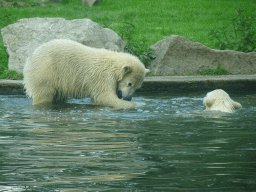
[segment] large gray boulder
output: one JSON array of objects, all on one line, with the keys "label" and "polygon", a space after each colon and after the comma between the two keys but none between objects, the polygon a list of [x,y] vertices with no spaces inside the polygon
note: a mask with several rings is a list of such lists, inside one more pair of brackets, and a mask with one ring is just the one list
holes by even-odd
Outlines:
[{"label": "large gray boulder", "polygon": [[184,37],[176,35],[171,36],[158,42],[151,47],[151,49],[155,50],[157,55],[158,55],[156,59],[151,62],[150,68],[156,76],[182,76],[187,75],[190,73],[196,73],[197,70],[202,71],[209,68],[216,69],[219,63],[224,68],[234,75],[246,74],[251,75],[256,74],[256,52],[247,53],[235,51],[227,50],[219,50],[211,49],[199,43],[190,41]]},{"label": "large gray boulder", "polygon": [[1,30],[1,32],[3,39],[4,45],[7,50],[9,57],[9,61],[8,65],[9,69],[14,70],[20,74],[23,70],[24,65],[28,56],[32,54],[35,49],[40,45],[53,39],[70,39],[88,46],[98,48],[104,48],[115,51],[122,51],[125,46],[125,42],[113,31],[107,28],[103,28],[98,24],[94,22],[89,19],[78,19],[69,21],[62,18],[31,18],[29,19],[22,19],[17,22],[6,27]]}]

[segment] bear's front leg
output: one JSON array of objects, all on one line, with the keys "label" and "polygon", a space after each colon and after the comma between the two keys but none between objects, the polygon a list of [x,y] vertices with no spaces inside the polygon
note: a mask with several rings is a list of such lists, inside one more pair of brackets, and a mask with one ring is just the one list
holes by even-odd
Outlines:
[{"label": "bear's front leg", "polygon": [[108,96],[101,96],[96,99],[98,100],[94,99],[91,99],[91,104],[96,105],[100,105],[112,107],[116,109],[131,108],[135,108],[136,104],[137,103],[127,101],[120,99],[115,95],[112,95],[112,98],[109,94]]},{"label": "bear's front leg", "polygon": [[116,109],[131,108],[135,108],[136,104],[137,103],[127,101],[120,99],[117,98],[117,100],[111,104],[112,107]]}]

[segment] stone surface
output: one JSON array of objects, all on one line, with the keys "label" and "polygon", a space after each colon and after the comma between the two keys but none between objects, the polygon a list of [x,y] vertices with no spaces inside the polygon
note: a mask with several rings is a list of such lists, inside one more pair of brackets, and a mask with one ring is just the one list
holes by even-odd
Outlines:
[{"label": "stone surface", "polygon": [[150,68],[156,76],[181,76],[187,75],[190,73],[196,73],[197,70],[202,71],[209,68],[216,69],[219,63],[224,68],[234,75],[238,75],[245,74],[252,75],[256,74],[256,52],[246,53],[236,51],[226,50],[219,50],[211,49],[199,43],[190,41],[184,37],[176,35],[172,35],[166,39],[162,40],[151,46],[151,49],[155,50],[157,55],[158,55],[156,59],[151,62]]},{"label": "stone surface", "polygon": [[90,7],[94,6],[93,5],[98,3],[102,1],[103,0],[81,0],[82,3],[89,6]]},{"label": "stone surface", "polygon": [[107,28],[103,28],[98,24],[88,19],[66,20],[62,18],[32,18],[28,19],[22,19],[17,22],[6,27],[1,30],[2,35],[4,44],[5,47],[9,56],[9,64],[8,62],[9,69],[17,71],[18,73],[22,73],[25,61],[30,54],[40,45],[53,39],[70,39],[91,47],[100,48],[104,48],[115,51],[123,51],[125,43],[115,32]]}]

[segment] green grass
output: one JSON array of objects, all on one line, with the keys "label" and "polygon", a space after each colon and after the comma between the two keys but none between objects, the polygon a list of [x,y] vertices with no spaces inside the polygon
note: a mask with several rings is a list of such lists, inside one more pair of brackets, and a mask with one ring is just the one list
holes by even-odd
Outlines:
[{"label": "green grass", "polygon": [[[148,55],[149,47],[158,41],[164,39],[173,34],[183,36],[194,42],[199,42],[211,48],[219,49],[216,45],[216,40],[211,39],[209,36],[210,29],[213,28],[221,30],[223,26],[228,26],[233,18],[237,16],[236,10],[240,8],[245,10],[244,16],[256,16],[256,5],[255,0],[188,0],[159,0],[155,1],[151,0],[120,0],[116,1],[110,0],[105,0],[93,7],[89,7],[81,4],[79,0],[63,0],[62,3],[47,2],[43,2],[39,0],[7,0],[8,2],[0,0],[0,29],[23,18],[42,17],[61,17],[69,20],[87,18],[98,23],[103,27],[107,27],[116,32],[119,36],[123,36],[125,41],[133,46],[138,45],[136,48],[141,50],[137,53],[143,56]],[[7,56],[3,46],[2,37],[0,43],[0,76],[7,68]],[[127,32],[127,27],[130,23],[134,28]],[[144,54],[143,50],[147,51]]]},{"label": "green grass", "polygon": [[16,71],[12,70],[5,70],[2,74],[1,72],[0,79],[13,79],[18,80],[23,79],[23,74],[18,74]]},{"label": "green grass", "polygon": [[195,74],[191,73],[189,73],[189,76],[205,75],[231,75],[230,71],[229,73],[225,68],[222,68],[221,64],[218,64],[217,68],[215,69],[211,69],[209,68],[205,70],[201,71],[197,70],[197,72]]}]

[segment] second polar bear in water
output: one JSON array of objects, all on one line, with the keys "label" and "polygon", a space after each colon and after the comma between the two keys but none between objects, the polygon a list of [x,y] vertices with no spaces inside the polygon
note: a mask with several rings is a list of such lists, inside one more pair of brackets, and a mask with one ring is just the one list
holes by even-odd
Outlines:
[{"label": "second polar bear in water", "polygon": [[220,89],[216,89],[216,90],[209,92],[204,99],[203,102],[205,105],[207,110],[211,110],[225,112],[231,113],[234,112],[235,109],[239,109],[242,108],[241,104],[232,100],[226,92]]},{"label": "second polar bear in water", "polygon": [[150,71],[145,68],[138,58],[127,53],[117,52],[101,49],[91,48],[70,40],[59,39],[57,40],[53,40],[38,47],[27,61],[24,68],[24,85],[28,96],[33,99],[33,104],[46,103],[58,101],[64,101],[68,96],[91,97],[91,104],[109,106],[116,108],[128,108],[135,107],[136,103],[130,102],[133,92],[141,86],[146,74]]}]

